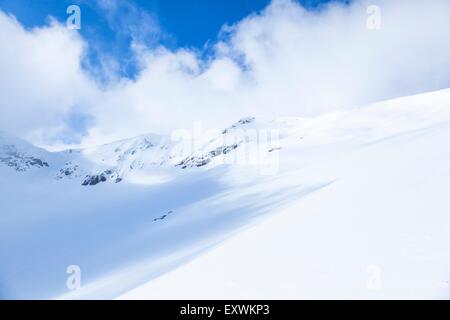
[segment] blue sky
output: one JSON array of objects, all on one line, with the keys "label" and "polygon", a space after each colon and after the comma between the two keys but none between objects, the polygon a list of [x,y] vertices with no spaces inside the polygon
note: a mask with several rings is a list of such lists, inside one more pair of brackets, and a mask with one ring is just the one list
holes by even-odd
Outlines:
[{"label": "blue sky", "polygon": [[[171,0],[32,0],[0,0],[0,9],[15,16],[25,26],[29,28],[48,24],[50,15],[61,22],[65,22],[67,18],[66,10],[69,5],[76,4],[80,6],[82,14],[82,27],[80,32],[90,45],[86,63],[92,68],[98,65],[105,54],[119,62],[121,75],[129,77],[133,77],[136,73],[136,67],[130,47],[131,40],[134,36],[151,47],[161,44],[171,49],[181,47],[196,48],[205,53],[208,43],[214,42],[223,24],[232,24],[255,12],[262,10],[269,4],[270,0],[193,0],[187,1]],[[302,5],[311,10],[316,10],[331,0],[298,0]],[[108,11],[101,5],[101,1],[114,2],[119,4],[116,12]],[[337,0],[343,2],[346,0]]]}]

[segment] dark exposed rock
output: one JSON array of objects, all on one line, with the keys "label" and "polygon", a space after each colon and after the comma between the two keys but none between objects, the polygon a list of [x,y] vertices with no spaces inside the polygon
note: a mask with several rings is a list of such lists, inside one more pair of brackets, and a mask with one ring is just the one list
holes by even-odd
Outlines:
[{"label": "dark exposed rock", "polygon": [[172,209],[171,211],[169,211],[165,214],[157,218],[154,218],[153,221],[155,222],[159,220],[165,220],[163,219],[167,218],[167,216],[173,213]]},{"label": "dark exposed rock", "polygon": [[36,157],[28,155],[23,152],[19,152],[14,145],[4,145],[0,147],[0,162],[8,166],[13,168],[17,171],[25,171],[33,167],[40,168],[49,167],[48,162],[42,160]]},{"label": "dark exposed rock", "polygon": [[201,159],[200,161],[196,162],[196,166],[199,167],[203,166],[209,163],[212,160],[209,158],[205,158],[207,159]]},{"label": "dark exposed rock", "polygon": [[191,156],[185,159],[176,165],[177,166],[181,166],[182,169],[186,169],[188,167],[201,167],[206,165],[211,162],[213,158],[219,156],[223,154],[226,154],[239,147],[239,143],[235,143],[233,144],[228,146],[220,147],[210,151],[205,154],[197,156]]},{"label": "dark exposed rock", "polygon": [[106,182],[107,181],[107,177],[103,173],[99,175],[91,175],[93,176],[88,175],[82,183],[83,186],[91,185],[90,186],[96,185],[102,182]]},{"label": "dark exposed rock", "polygon": [[246,117],[241,119],[230,127],[222,131],[222,134],[226,134],[227,133],[232,129],[239,127],[239,126],[251,123],[255,120],[255,117]]},{"label": "dark exposed rock", "polygon": [[100,183],[105,182],[109,180],[114,180],[115,183],[118,183],[122,181],[122,179],[114,169],[107,169],[99,174],[89,175],[87,175],[82,183],[83,186],[91,186],[96,185]]},{"label": "dark exposed rock", "polygon": [[49,167],[48,163],[44,161],[43,161],[40,159],[31,157],[29,158],[30,164],[30,165],[42,167]]},{"label": "dark exposed rock", "polygon": [[237,143],[234,144],[230,146],[227,146],[222,149],[223,154],[226,154],[235,149],[239,146],[238,145]]},{"label": "dark exposed rock", "polygon": [[79,167],[78,165],[72,165],[71,163],[67,163],[65,168],[60,169],[59,173],[57,177],[60,178],[61,178],[64,176],[68,177],[74,175],[77,171]]}]

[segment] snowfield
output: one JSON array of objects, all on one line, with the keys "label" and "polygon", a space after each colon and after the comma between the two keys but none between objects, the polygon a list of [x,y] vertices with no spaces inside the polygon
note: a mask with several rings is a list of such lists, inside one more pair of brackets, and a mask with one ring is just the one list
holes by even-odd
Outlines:
[{"label": "snowfield", "polygon": [[[137,299],[337,299],[450,298],[450,89],[338,111],[313,118],[244,119],[218,133],[214,138],[203,141],[190,154],[189,143],[152,134],[89,149],[50,153],[2,133],[0,142],[0,298],[60,299],[101,298]],[[81,271],[81,289],[68,290],[66,267],[78,265]],[[275,139],[264,140],[254,132],[276,132]]]}]

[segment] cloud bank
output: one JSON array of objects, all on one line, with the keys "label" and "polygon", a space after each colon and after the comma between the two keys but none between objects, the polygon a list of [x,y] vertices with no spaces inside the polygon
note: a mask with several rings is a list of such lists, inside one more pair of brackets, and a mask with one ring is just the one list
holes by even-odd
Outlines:
[{"label": "cloud bank", "polygon": [[[251,115],[274,118],[278,116],[309,116],[379,100],[450,87],[450,2],[446,0],[423,1],[419,0],[406,0],[354,1],[351,5],[331,4],[318,11],[307,11],[293,0],[274,0],[264,11],[254,14],[231,26],[224,26],[213,47],[213,53],[205,59],[199,51],[183,48],[172,50],[159,46],[150,47],[138,39],[133,40],[132,47],[140,70],[135,79],[116,77],[106,84],[100,84],[82,64],[88,44],[78,33],[54,22],[47,26],[28,31],[13,17],[0,12],[0,106],[1,110],[0,127],[41,144],[56,145],[66,136],[85,145],[91,145],[150,132],[166,132],[181,127],[190,128],[193,121],[199,120],[209,127],[223,127],[243,116]],[[374,30],[367,28],[368,5],[377,5],[381,10],[381,30]],[[81,127],[78,122],[72,119],[87,119]]]}]

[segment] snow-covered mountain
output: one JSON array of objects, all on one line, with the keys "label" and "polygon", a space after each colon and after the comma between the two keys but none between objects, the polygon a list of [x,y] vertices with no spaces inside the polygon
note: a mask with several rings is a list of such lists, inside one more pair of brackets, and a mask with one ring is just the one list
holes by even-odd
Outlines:
[{"label": "snow-covered mountain", "polygon": [[33,168],[38,168],[49,167],[48,163],[44,160],[47,155],[46,151],[32,146],[21,140],[0,131],[0,164],[8,166],[17,171],[23,172]]},{"label": "snow-covered mountain", "polygon": [[[46,168],[48,173],[58,180],[70,180],[78,182],[83,186],[94,186],[103,182],[111,182],[118,183],[124,180],[131,182],[149,184],[165,181],[171,176],[180,174],[177,169],[184,169],[204,166],[210,164],[224,163],[228,157],[234,164],[238,159],[234,158],[231,152],[243,146],[248,155],[248,145],[264,145],[258,141],[258,129],[261,124],[254,126],[255,118],[243,118],[205,143],[201,137],[196,140],[189,136],[178,141],[170,136],[151,134],[144,135],[91,148],[51,152],[35,147],[24,141],[2,132],[0,138],[0,163],[7,165],[18,171],[26,171],[31,169]],[[263,144],[268,147],[272,144],[269,140]],[[274,151],[267,148],[269,152]],[[164,173],[165,180],[161,174]]]},{"label": "snow-covered mountain", "polygon": [[[449,294],[450,243],[448,233],[450,226],[450,151],[447,141],[450,137],[450,89],[330,113],[314,118],[282,118],[274,119],[244,118],[206,139],[178,140],[170,136],[150,134],[93,148],[50,153],[3,133],[0,137],[0,295],[5,298],[205,298],[393,298],[427,297],[447,298]],[[67,266],[80,266],[82,289],[71,291],[66,287]]]}]

